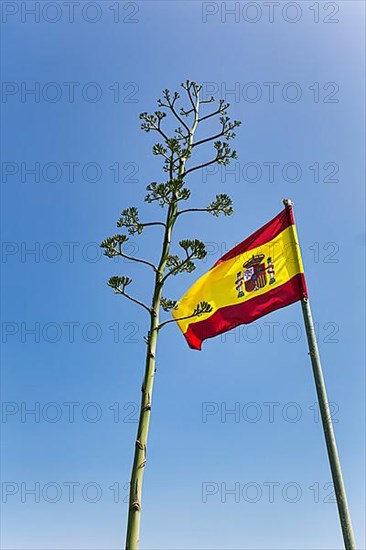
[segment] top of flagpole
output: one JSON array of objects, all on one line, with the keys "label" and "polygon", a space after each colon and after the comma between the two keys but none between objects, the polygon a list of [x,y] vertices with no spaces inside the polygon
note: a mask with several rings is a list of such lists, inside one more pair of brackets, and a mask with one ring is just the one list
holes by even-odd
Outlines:
[{"label": "top of flagpole", "polygon": [[289,199],[283,199],[283,201],[282,201],[286,208],[287,207],[292,207],[293,205],[292,201]]}]

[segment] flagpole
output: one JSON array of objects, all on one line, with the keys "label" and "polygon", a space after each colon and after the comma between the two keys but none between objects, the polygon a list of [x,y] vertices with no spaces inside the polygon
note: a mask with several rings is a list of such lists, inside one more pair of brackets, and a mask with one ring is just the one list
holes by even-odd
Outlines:
[{"label": "flagpole", "polygon": [[[301,302],[311,361],[315,382],[324,433],[330,466],[336,497],[339,516],[343,535],[344,545],[346,550],[355,550],[356,546],[346,494],[342,473],[330,411],[322,369],[320,357],[310,305],[309,298],[304,296]],[[288,209],[292,209],[292,202],[289,200],[282,201]]]}]

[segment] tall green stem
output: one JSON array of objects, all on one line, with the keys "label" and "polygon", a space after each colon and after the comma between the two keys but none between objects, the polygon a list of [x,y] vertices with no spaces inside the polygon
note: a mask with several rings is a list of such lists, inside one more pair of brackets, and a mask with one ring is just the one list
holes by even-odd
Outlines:
[{"label": "tall green stem", "polygon": [[126,544],[126,550],[137,550],[139,546],[140,518],[141,518],[141,499],[144,468],[146,463],[146,450],[150,420],[152,396],[155,372],[155,362],[158,334],[160,303],[162,292],[162,281],[166,264],[167,258],[169,254],[172,230],[176,215],[176,205],[175,208],[170,208],[167,217],[167,222],[160,263],[156,274],[150,319],[150,328],[147,341],[147,348],[144,379],[141,390],[142,392],[139,422],[135,447],[135,451],[131,477],[127,533]]},{"label": "tall green stem", "polygon": [[[178,201],[173,201],[169,206],[166,219],[166,225],[160,261],[156,272],[154,289],[150,317],[150,329],[148,335],[144,378],[141,390],[142,394],[139,420],[131,478],[130,489],[128,520],[126,542],[126,550],[138,550],[140,529],[142,488],[144,468],[146,464],[146,452],[149,428],[155,370],[157,342],[158,338],[160,303],[162,295],[164,272],[170,251],[172,232],[178,213]],[[193,125],[189,133],[188,157],[191,151],[193,143],[193,138],[198,122],[199,99],[197,94]],[[178,177],[183,177],[187,157],[182,157],[180,161]]]}]

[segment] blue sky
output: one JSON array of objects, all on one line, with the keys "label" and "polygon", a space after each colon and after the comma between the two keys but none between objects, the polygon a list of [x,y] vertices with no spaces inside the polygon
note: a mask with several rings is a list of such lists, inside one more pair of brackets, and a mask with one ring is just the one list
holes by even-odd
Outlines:
[{"label": "blue sky", "polygon": [[[203,91],[230,101],[232,117],[244,121],[234,143],[239,155],[234,174],[227,170],[191,176],[192,205],[204,206],[220,191],[231,194],[236,211],[231,218],[194,217],[177,227],[175,238],[199,238],[208,244],[209,256],[194,273],[171,280],[165,294],[176,299],[227,250],[277,214],[285,197],[293,199],[313,312],[319,328],[319,343],[358,547],[365,548],[363,525],[364,509],[364,239],[364,4],[360,2],[295,2],[269,6],[261,2],[111,2],[107,0],[69,6],[64,2],[2,2],[2,120],[2,265],[3,271],[2,360],[2,544],[5,549],[117,549],[123,546],[127,507],[126,502],[143,368],[147,322],[144,312],[114,296],[104,283],[112,274],[132,275],[134,294],[149,301],[152,281],[145,268],[103,258],[96,244],[115,231],[115,223],[123,207],[138,205],[145,220],[161,216],[159,209],[142,202],[146,185],[163,177],[159,162],[151,153],[153,137],[140,131],[139,112],[153,110],[163,88],[176,89],[187,77],[203,84]],[[161,334],[144,491],[141,545],[142,549],[189,549],[326,550],[343,548],[322,430],[314,405],[316,399],[299,304],[294,304],[234,333],[205,342],[202,353],[191,351],[173,323]],[[159,248],[159,230],[132,241],[130,252],[156,259]]]}]

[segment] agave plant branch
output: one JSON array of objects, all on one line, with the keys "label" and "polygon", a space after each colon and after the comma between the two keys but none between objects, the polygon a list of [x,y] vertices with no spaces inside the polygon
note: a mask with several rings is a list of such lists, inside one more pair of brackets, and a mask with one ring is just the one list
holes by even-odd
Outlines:
[{"label": "agave plant branch", "polygon": [[232,202],[231,198],[225,194],[220,194],[216,196],[215,200],[211,202],[211,204],[204,208],[190,208],[181,210],[178,212],[178,216],[188,213],[195,212],[206,212],[211,214],[217,217],[221,214],[224,214],[226,216],[233,214]]},{"label": "agave plant branch", "polygon": [[144,121],[142,124],[142,129],[148,132],[149,131],[154,130],[158,132],[163,138],[167,142],[169,139],[167,135],[161,128],[161,121],[165,116],[165,114],[158,111],[156,111],[155,114],[150,115],[145,112],[140,114],[140,119]]},{"label": "agave plant branch", "polygon": [[143,223],[142,225],[143,227],[154,226],[161,226],[165,228],[166,226],[167,225],[163,222],[160,222],[156,221],[157,222],[151,222]]},{"label": "agave plant branch", "polygon": [[178,98],[179,100],[180,96],[176,91],[173,95],[173,98],[171,98],[169,90],[165,89],[163,92],[164,99],[166,100],[166,104],[160,99],[159,98],[158,103],[159,107],[163,107],[171,110],[171,111],[179,122],[184,127],[187,132],[187,137],[191,134],[191,130],[184,120],[182,119],[178,113],[175,108],[175,104]]},{"label": "agave plant branch", "polygon": [[170,323],[186,320],[192,318],[196,316],[193,314],[191,314],[191,315],[175,319],[170,319],[159,324],[158,329],[159,331],[166,325]]},{"label": "agave plant branch", "polygon": [[196,317],[199,317],[206,313],[208,313],[212,311],[212,306],[206,302],[200,302],[202,303],[198,304],[192,314],[190,315],[178,318],[170,319],[166,321],[165,321],[158,326],[158,330],[160,330],[165,326],[173,322],[178,322]]},{"label": "agave plant branch", "polygon": [[157,270],[156,266],[151,262],[147,260],[138,258],[133,256],[128,255],[122,252],[118,252],[118,255],[130,261],[131,261],[149,266],[155,273]]},{"label": "agave plant branch", "polygon": [[179,216],[186,213],[195,212],[209,212],[208,208],[188,208],[190,209],[185,209],[178,212],[178,216]]},{"label": "agave plant branch", "polygon": [[[219,105],[218,109],[206,115],[199,118],[199,122],[201,122],[208,119],[213,117],[219,114],[226,116],[227,112],[228,107],[229,109],[230,103],[224,103],[226,102],[222,99],[219,100]],[[211,102],[211,100],[214,100],[213,96],[210,101],[209,99],[207,102]]]},{"label": "agave plant branch", "polygon": [[114,256],[119,256],[124,258],[130,261],[146,265],[150,267],[156,273],[157,269],[155,265],[151,262],[147,260],[128,255],[120,250],[118,250]]},{"label": "agave plant branch", "polygon": [[174,157],[174,153],[175,152],[171,151],[169,167],[169,174],[170,180],[173,180],[174,172],[174,163],[175,165]]},{"label": "agave plant branch", "polygon": [[123,296],[129,300],[140,306],[149,312],[150,315],[151,313],[151,308],[138,299],[128,294],[124,291],[117,289],[115,291],[116,294],[119,294]]},{"label": "agave plant branch", "polygon": [[231,139],[235,137],[235,133],[232,132],[232,130],[241,125],[240,121],[236,121],[230,122],[227,117],[222,117],[221,121],[222,123],[222,127],[221,132],[215,135],[198,141],[193,144],[193,147],[195,147],[205,143],[217,140],[221,137],[225,137],[227,139]]},{"label": "agave plant branch", "polygon": [[120,256],[130,261],[147,265],[155,271],[156,271],[155,265],[151,262],[147,260],[138,258],[134,256],[131,256],[123,252],[123,246],[128,240],[128,236],[121,234],[116,234],[111,237],[109,237],[102,242],[100,246],[104,249],[104,255],[109,258],[113,258],[117,256]]},{"label": "agave plant branch", "polygon": [[232,159],[237,159],[237,153],[235,150],[231,150],[229,146],[226,142],[217,141],[213,144],[217,152],[215,158],[207,162],[194,166],[190,168],[184,172],[183,177],[185,177],[192,172],[214,164],[228,165]]},{"label": "agave plant branch", "polygon": [[204,243],[196,239],[194,240],[184,240],[180,241],[180,245],[184,250],[186,254],[186,258],[182,260],[177,256],[169,256],[167,262],[168,270],[167,274],[163,277],[163,283],[169,277],[185,271],[190,272],[195,269],[195,265],[192,260],[198,259],[199,260],[203,259],[206,255],[206,249]]},{"label": "agave plant branch", "polygon": [[202,163],[187,170],[183,175],[185,177],[190,173],[195,171],[209,166],[218,162],[218,158],[216,157],[210,161]]},{"label": "agave plant branch", "polygon": [[146,310],[151,314],[151,310],[148,306],[138,299],[133,297],[127,293],[126,294],[125,288],[132,283],[132,279],[128,277],[124,276],[120,277],[118,276],[114,276],[109,279],[107,284],[113,289],[116,294],[122,295],[129,300],[140,306]]},{"label": "agave plant branch", "polygon": [[194,268],[190,269],[191,270],[186,269],[190,264],[195,255],[191,254],[188,257],[183,260],[179,260],[179,258],[177,257],[170,257],[172,258],[176,258],[176,266],[174,267],[169,271],[165,274],[162,280],[162,283],[166,283],[165,282],[169,277],[185,271],[193,271]]},{"label": "agave plant branch", "polygon": [[[193,112],[197,112],[197,109],[196,104],[193,99],[191,92],[191,87],[189,82],[187,80],[186,85],[184,88],[187,91],[190,102],[191,103]],[[196,98],[197,96],[197,95],[201,89],[201,86],[200,86],[196,89],[197,88],[193,88],[193,92]]]},{"label": "agave plant branch", "polygon": [[175,300],[173,300],[162,297],[160,301],[161,306],[164,311],[168,312],[173,310],[176,309],[177,305],[177,301]]},{"label": "agave plant branch", "polygon": [[[124,227],[130,235],[141,234],[144,228],[150,226],[157,226],[157,225],[165,227],[165,223],[157,221],[151,222],[141,222],[139,218],[139,213],[137,207],[130,207],[123,210],[120,217],[117,222],[117,227]],[[124,241],[120,240],[118,241],[121,245],[126,241],[125,237],[121,236]],[[108,246],[108,239],[101,244],[103,245],[105,242]]]},{"label": "agave plant branch", "polygon": [[171,154],[170,156],[165,152],[166,151],[162,149],[155,154],[160,155],[168,161],[173,167],[175,163],[176,163],[178,159],[174,159],[174,156],[173,159]]}]

